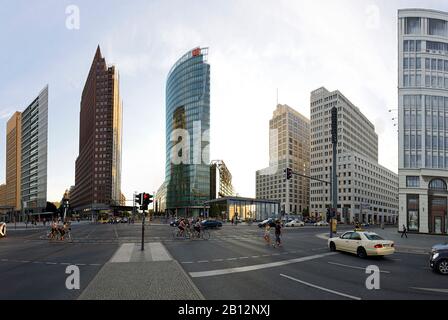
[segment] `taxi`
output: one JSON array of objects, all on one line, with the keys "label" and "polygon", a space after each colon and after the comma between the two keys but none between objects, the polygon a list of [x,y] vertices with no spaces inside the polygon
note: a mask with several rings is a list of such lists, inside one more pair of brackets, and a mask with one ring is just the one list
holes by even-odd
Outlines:
[{"label": "taxi", "polygon": [[395,245],[393,241],[385,240],[377,234],[372,232],[367,232],[361,229],[356,229],[353,231],[346,232],[339,237],[333,237],[328,240],[328,246],[331,251],[343,251],[355,254],[361,258],[365,258],[368,256],[385,256],[395,254]]},{"label": "taxi", "polygon": [[6,237],[6,223],[2,222],[0,222],[0,238],[5,237]]}]

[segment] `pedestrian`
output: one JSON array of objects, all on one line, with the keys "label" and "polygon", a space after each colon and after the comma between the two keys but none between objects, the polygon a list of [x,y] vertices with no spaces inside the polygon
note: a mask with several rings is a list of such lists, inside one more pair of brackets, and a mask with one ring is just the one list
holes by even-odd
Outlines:
[{"label": "pedestrian", "polygon": [[384,227],[384,223],[382,220],[381,225],[381,229],[384,230],[385,226]]},{"label": "pedestrian", "polygon": [[267,245],[270,245],[271,244],[270,233],[270,228],[271,228],[269,223],[266,223],[264,235],[264,240],[266,241]]},{"label": "pedestrian", "polygon": [[281,231],[282,227],[280,222],[278,219],[276,222],[275,229],[275,233],[276,241],[274,245],[273,244],[274,248],[276,246],[280,247],[282,245],[281,242]]},{"label": "pedestrian", "polygon": [[404,235],[405,236],[407,237],[405,238],[408,238],[407,231],[407,229],[405,225],[403,225],[403,229],[401,237],[402,239]]}]

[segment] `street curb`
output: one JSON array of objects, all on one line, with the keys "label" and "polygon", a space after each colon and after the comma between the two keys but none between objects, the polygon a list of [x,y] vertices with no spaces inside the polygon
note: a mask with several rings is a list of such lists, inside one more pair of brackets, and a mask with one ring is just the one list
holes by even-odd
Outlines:
[{"label": "street curb", "polygon": [[[180,263],[177,260],[173,259],[174,262],[178,267],[184,275],[185,276],[187,280],[193,288],[197,295],[199,296],[200,300],[206,300],[202,293],[200,291],[194,283],[191,278],[187,273],[182,267]],[[168,249],[167,251],[169,252]]]}]

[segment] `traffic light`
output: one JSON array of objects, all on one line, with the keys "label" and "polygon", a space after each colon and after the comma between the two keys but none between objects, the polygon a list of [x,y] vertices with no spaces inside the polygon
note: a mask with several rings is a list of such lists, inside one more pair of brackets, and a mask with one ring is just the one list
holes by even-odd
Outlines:
[{"label": "traffic light", "polygon": [[135,195],[135,204],[142,205],[142,198],[143,194],[139,194]]},{"label": "traffic light", "polygon": [[326,222],[327,221],[329,223],[331,219],[331,212],[330,208],[327,208]]},{"label": "traffic light", "polygon": [[331,111],[332,115],[331,134],[332,132],[332,142],[333,144],[337,144],[338,138],[338,119],[337,108],[335,107],[333,107]]},{"label": "traffic light", "polygon": [[148,210],[148,207],[150,203],[153,203],[153,200],[154,196],[146,193],[143,193],[143,197],[142,210]]},{"label": "traffic light", "polygon": [[293,172],[291,168],[287,168],[286,171],[286,179],[289,180],[292,178]]}]

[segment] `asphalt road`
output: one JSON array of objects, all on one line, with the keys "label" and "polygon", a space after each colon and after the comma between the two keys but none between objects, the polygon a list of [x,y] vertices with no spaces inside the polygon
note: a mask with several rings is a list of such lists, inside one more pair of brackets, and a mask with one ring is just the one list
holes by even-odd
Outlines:
[{"label": "asphalt road", "polygon": [[[235,226],[225,225],[221,230],[211,231],[211,240],[173,240],[171,227],[164,225],[151,225],[146,228],[145,242],[161,242],[174,259],[178,261],[205,298],[213,300],[275,300],[378,299],[394,300],[399,299],[448,299],[448,278],[434,273],[428,268],[428,254],[399,252],[391,257],[362,259],[343,253],[330,253],[326,246],[326,240],[318,237],[326,232],[328,228],[304,227],[284,230],[282,248],[274,248],[265,244],[262,238],[263,231],[256,226]],[[140,243],[141,225],[97,225],[83,224],[73,226],[73,243],[48,242],[45,238],[45,229],[8,231],[8,237],[0,240],[0,299],[77,299],[104,266],[124,243]],[[78,265],[81,273],[81,290],[69,291],[65,287],[67,265]],[[380,290],[367,290],[365,283],[367,278],[366,267],[371,265],[379,266],[380,272]],[[433,242],[441,242],[440,237]]]}]

